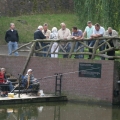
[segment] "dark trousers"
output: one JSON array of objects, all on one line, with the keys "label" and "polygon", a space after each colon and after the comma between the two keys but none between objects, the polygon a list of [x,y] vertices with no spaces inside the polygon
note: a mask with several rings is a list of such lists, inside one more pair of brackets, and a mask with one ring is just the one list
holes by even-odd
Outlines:
[{"label": "dark trousers", "polygon": [[[49,43],[42,43],[42,47],[49,45]],[[47,52],[49,48],[49,47],[45,48],[44,47],[43,51]],[[44,57],[47,57],[47,54],[45,53],[44,52],[42,56]],[[49,57],[51,57],[50,53],[48,56]]]},{"label": "dark trousers", "polygon": [[[89,52],[92,53],[94,51],[91,49],[89,49]],[[93,41],[88,41],[88,45],[89,47],[90,43]],[[88,59],[91,59],[92,55],[89,55]],[[92,46],[93,45],[90,46],[91,48]]]},{"label": "dark trousers", "polygon": [[[115,56],[115,51],[113,49],[112,51],[108,51],[107,54],[109,56]],[[110,46],[113,47],[114,47],[114,45],[112,41],[109,41]],[[108,60],[114,60],[114,58],[108,58]],[[108,44],[106,48],[109,48]]]},{"label": "dark trousers", "polygon": [[[35,50],[41,49],[40,48],[40,47],[37,41],[36,43]],[[39,53],[35,53],[35,56],[41,56],[41,54]]]}]

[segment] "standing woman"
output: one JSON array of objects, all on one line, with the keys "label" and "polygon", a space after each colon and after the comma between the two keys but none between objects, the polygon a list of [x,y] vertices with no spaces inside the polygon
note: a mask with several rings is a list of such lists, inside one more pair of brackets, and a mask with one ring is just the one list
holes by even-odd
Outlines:
[{"label": "standing woman", "polygon": [[[52,53],[54,54],[51,54],[51,57],[54,58],[58,58],[58,54],[53,53],[54,52],[59,52],[58,51],[59,47],[58,48],[58,43],[56,42],[54,42],[51,49],[51,53]],[[52,33],[50,35],[50,39],[57,40],[58,38],[58,32],[56,27],[53,27],[52,29]],[[54,51],[54,50],[55,50],[56,51]]]}]

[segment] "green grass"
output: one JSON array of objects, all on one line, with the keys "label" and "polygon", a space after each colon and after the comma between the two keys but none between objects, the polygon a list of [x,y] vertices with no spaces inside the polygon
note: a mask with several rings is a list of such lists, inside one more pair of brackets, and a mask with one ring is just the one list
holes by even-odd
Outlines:
[{"label": "green grass", "polygon": [[[49,29],[51,30],[54,26],[58,28],[59,30],[60,28],[60,24],[61,22],[65,22],[70,31],[73,26],[78,26],[78,28],[80,28],[78,18],[75,14],[39,14],[37,15],[28,15],[27,17],[27,15],[15,17],[0,17],[0,44],[5,44],[5,42],[4,38],[6,30],[9,29],[9,23],[13,22],[14,23],[15,23],[17,31],[18,30],[20,38],[20,43],[24,43],[29,42],[32,40],[33,40],[33,34],[35,30],[36,30],[39,25],[43,25],[44,23],[48,23],[49,25]],[[24,24],[16,20],[23,20],[27,22],[27,24]]]},{"label": "green grass", "polygon": [[[115,51],[115,55],[118,56],[120,56],[120,51]],[[101,57],[97,56],[93,59],[96,60],[101,60]],[[84,59],[88,59],[89,55],[84,55]],[[84,48],[84,52],[88,52],[88,49],[86,48]],[[57,57],[62,58],[63,58],[63,55],[60,55]],[[74,56],[73,54],[71,58],[74,59],[75,59]],[[116,61],[120,61],[119,59],[116,59]],[[98,49],[97,52],[99,51]],[[106,58],[106,60],[107,60],[107,59]]]},{"label": "green grass", "polygon": [[[20,40],[19,42],[22,43],[31,42],[29,41],[33,40],[33,34],[35,30],[36,30],[39,25],[43,25],[44,23],[48,23],[49,25],[49,29],[51,30],[54,26],[58,28],[59,30],[60,28],[60,24],[61,22],[65,22],[70,31],[73,26],[77,26],[80,30],[81,27],[79,23],[80,23],[77,16],[74,14],[39,14],[37,15],[26,15],[15,17],[0,17],[0,44],[6,44],[5,40],[4,39],[6,30],[9,29],[9,25],[11,22],[15,23],[16,27],[17,31],[18,29]],[[18,21],[18,20],[22,20],[27,22],[27,24],[24,24]],[[116,55],[119,55],[120,54],[119,51],[116,51]],[[84,59],[87,59],[88,57],[88,55],[86,55],[85,54]],[[100,60],[100,57],[95,57],[96,60]],[[62,58],[62,55],[59,55],[59,58]],[[85,51],[88,51],[88,49],[85,49]],[[71,57],[74,58],[74,55]]]}]

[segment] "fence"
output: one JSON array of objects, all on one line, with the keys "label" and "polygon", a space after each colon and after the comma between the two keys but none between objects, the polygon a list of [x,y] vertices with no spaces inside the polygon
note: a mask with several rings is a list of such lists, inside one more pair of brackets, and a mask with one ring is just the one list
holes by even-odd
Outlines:
[{"label": "fence", "polygon": [[[94,47],[91,47],[86,43],[91,40],[87,39],[79,40],[50,40],[52,39],[48,40],[45,39],[41,40],[34,40],[31,42],[23,45],[18,48],[17,50],[13,51],[13,53],[17,51],[28,52],[32,51],[32,56],[34,52],[35,53],[46,54],[46,57],[49,57],[49,55],[54,54],[64,55],[68,55],[68,58],[71,58],[73,54],[74,55],[92,55],[91,59],[94,59],[96,55],[97,56],[107,58],[113,58],[117,59],[120,58],[120,56],[108,56],[106,53],[106,52],[111,51],[115,51],[120,49],[120,47],[119,42],[120,38],[112,37],[100,37],[102,38],[97,38],[94,40],[95,42],[93,46]],[[92,49],[91,50],[93,51],[91,52],[85,52],[87,51],[80,52],[81,47],[82,48]],[[51,49],[54,43],[55,41],[57,44],[57,46],[55,47],[53,52],[51,52]],[[81,46],[77,46],[79,47],[75,50],[75,46],[76,42],[82,43],[81,44]],[[101,51],[99,51],[100,47],[102,47],[103,46],[109,46],[107,47]],[[66,48],[68,47],[68,43],[70,43],[70,50],[66,52]],[[37,41],[38,43],[39,47],[36,51],[35,47]],[[111,40],[113,42],[114,46],[111,46],[110,44]],[[42,46],[42,43],[47,43],[46,45]],[[56,50],[59,48],[60,51],[56,52]],[[47,48],[47,51],[44,51],[45,48]],[[28,49],[23,49],[26,48]],[[102,44],[99,44],[100,43]]]},{"label": "fence", "polygon": [[[93,38],[94,43],[93,46],[89,46],[88,43],[88,41],[92,41],[88,39],[78,40],[54,40],[48,39],[34,40],[28,43],[21,46],[16,50],[11,53],[13,53],[17,51],[20,52],[29,52],[29,54],[26,62],[25,67],[26,68],[31,56],[35,53],[41,54],[41,55],[45,54],[47,56],[45,57],[50,57],[51,53],[52,54],[67,55],[68,58],[70,58],[74,55],[91,55],[91,59],[93,59],[97,56],[110,59],[118,59],[120,58],[119,54],[118,56],[110,56],[106,54],[109,51],[113,51],[120,50],[120,46],[119,42],[120,38],[116,37],[102,37],[94,39]],[[53,51],[51,51],[51,49],[54,43],[58,44],[55,46]],[[76,44],[78,41],[81,45],[76,49]],[[69,45],[70,45],[70,49],[66,51],[66,49],[68,46]],[[87,49],[91,49],[91,52],[86,51]],[[84,51],[80,52],[80,51],[83,47],[84,49]],[[105,49],[100,50],[102,51],[98,50],[102,47]],[[36,43],[38,43],[37,50],[36,47]],[[113,46],[110,45],[111,41],[113,44]],[[60,50],[56,52],[57,49],[59,49]],[[43,43],[47,43],[45,44],[43,46]],[[23,72],[23,74],[25,70],[24,68]],[[46,52],[45,50],[46,48]]]}]

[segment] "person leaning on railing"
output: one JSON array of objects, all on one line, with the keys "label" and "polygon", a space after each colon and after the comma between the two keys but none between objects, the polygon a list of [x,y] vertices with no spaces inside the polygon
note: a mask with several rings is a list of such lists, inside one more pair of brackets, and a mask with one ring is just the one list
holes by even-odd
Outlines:
[{"label": "person leaning on railing", "polygon": [[[104,37],[118,37],[118,33],[115,29],[114,31],[111,27],[108,27],[108,30],[105,31]],[[112,47],[116,47],[118,43],[119,42],[115,39],[113,39],[109,41],[110,46]],[[111,50],[113,51],[108,51],[107,54],[109,56],[115,56],[115,50]],[[114,58],[108,58],[108,60],[114,60]],[[107,44],[106,48],[108,49],[109,47]]]},{"label": "person leaning on railing", "polygon": [[[72,27],[72,39],[75,40],[81,40],[83,34],[82,31],[83,30],[77,29],[77,27]],[[74,52],[75,51],[76,53],[76,51],[79,47],[83,47],[78,51],[83,52],[84,52],[84,46],[78,41],[76,41],[75,48]],[[75,55],[75,58],[84,58],[84,55]]]},{"label": "person leaning on railing", "polygon": [[[90,39],[94,39],[92,38],[96,39],[95,38],[103,37],[104,33],[105,33],[105,29],[101,26],[100,26],[98,22],[97,24],[96,22],[95,27],[93,30],[93,34],[92,34]],[[105,50],[105,45],[106,44],[102,45],[99,49],[101,51]],[[93,42],[91,42],[89,46],[92,47],[93,47],[93,46],[95,42],[94,40]],[[99,45],[103,43],[105,40],[99,40]],[[101,57],[101,60],[105,60],[105,58],[103,57]]]},{"label": "person leaning on railing", "polygon": [[[93,26],[91,21],[89,21],[88,20],[87,25],[83,33],[83,35],[81,39],[85,39],[84,38],[87,33],[87,39],[91,39],[90,38],[93,33],[94,28],[95,30],[94,24]],[[88,46],[92,43],[94,43],[94,40],[89,40],[88,42]],[[90,50],[88,51],[92,53],[92,49],[88,49]],[[90,54],[88,59],[91,59],[91,55]]]},{"label": "person leaning on railing", "polygon": [[[66,29],[66,24],[64,23],[62,23],[60,24],[61,28],[62,29],[58,30],[58,39],[60,39],[65,40],[70,39],[71,35],[71,33],[69,29],[67,27]],[[71,43],[69,42],[65,43],[64,41],[62,45],[62,46],[66,52],[69,52],[71,47]],[[63,55],[63,58],[68,58],[68,55]],[[60,49],[60,51],[61,51],[61,50]]]}]

